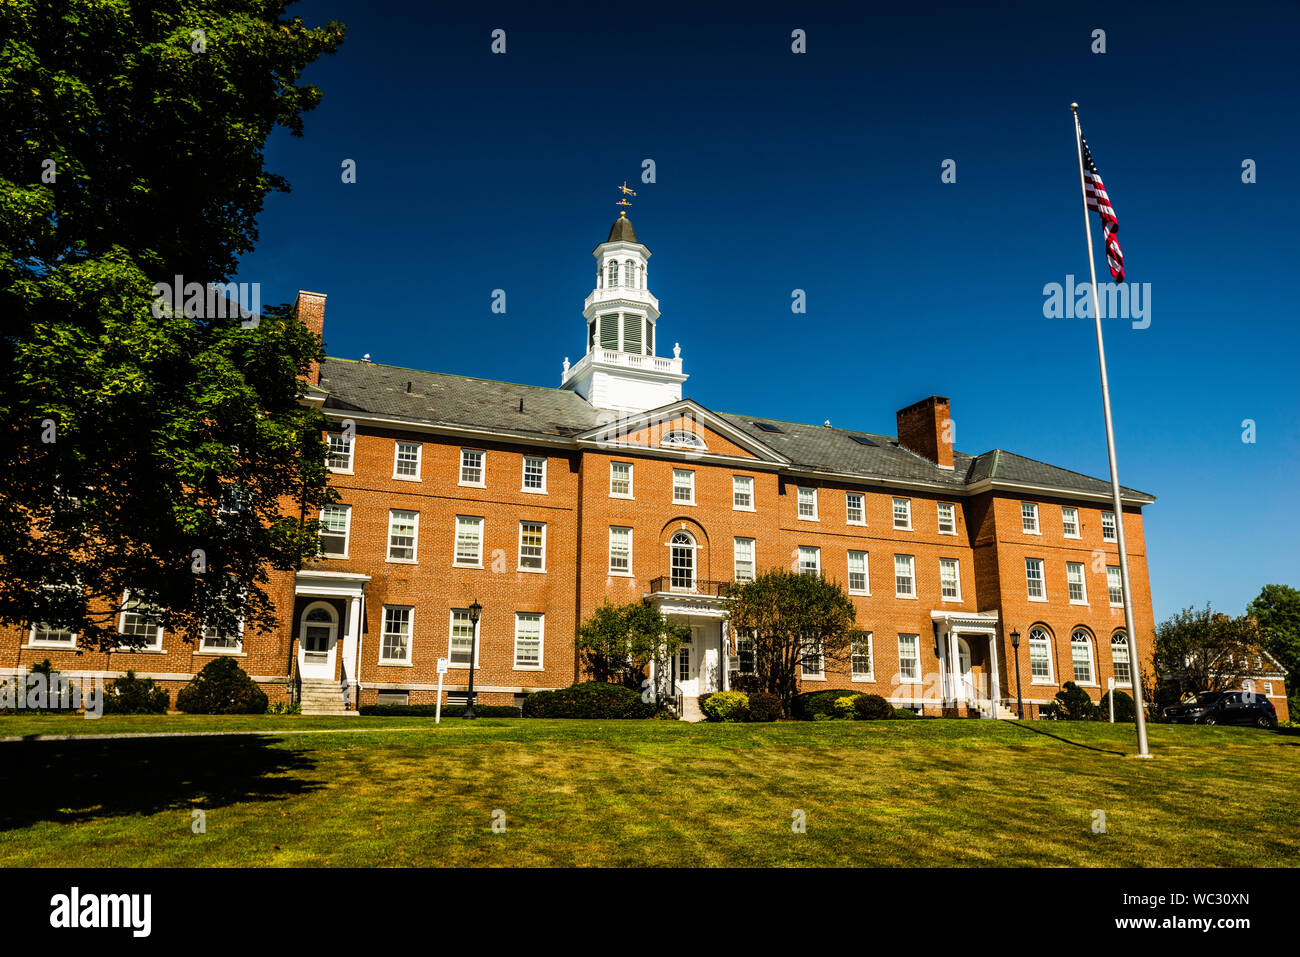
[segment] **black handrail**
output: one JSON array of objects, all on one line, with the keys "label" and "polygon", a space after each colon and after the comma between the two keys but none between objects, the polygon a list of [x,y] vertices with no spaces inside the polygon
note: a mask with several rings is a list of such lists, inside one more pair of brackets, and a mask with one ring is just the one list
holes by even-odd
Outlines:
[{"label": "black handrail", "polygon": [[666,593],[712,597],[730,597],[731,581],[694,580],[690,585],[674,584],[671,576],[659,576],[651,579],[649,589],[652,594],[662,594]]}]

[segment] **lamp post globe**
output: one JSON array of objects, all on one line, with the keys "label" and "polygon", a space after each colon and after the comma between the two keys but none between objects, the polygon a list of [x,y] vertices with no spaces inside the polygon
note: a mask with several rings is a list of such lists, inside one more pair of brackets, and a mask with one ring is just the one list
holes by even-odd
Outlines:
[{"label": "lamp post globe", "polygon": [[482,611],[482,606],[476,599],[470,606],[468,610],[472,628],[468,686],[466,707],[464,715],[464,719],[474,719],[474,669],[476,657],[476,648],[479,623]]}]

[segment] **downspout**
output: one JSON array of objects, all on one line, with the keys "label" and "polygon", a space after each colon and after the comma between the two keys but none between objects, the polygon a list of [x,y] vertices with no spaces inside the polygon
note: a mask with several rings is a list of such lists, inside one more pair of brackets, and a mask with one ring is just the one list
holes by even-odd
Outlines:
[{"label": "downspout", "polygon": [[365,613],[365,592],[363,587],[359,610],[359,619],[357,625],[357,653],[355,669],[356,691],[354,708],[359,714],[360,702],[360,696],[362,687],[361,678],[361,672],[363,657],[363,644]]}]

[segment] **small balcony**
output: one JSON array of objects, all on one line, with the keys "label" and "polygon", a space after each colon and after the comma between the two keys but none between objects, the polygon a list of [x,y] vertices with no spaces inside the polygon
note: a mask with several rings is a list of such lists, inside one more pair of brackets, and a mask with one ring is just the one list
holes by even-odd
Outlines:
[{"label": "small balcony", "polygon": [[649,591],[651,595],[665,594],[686,595],[714,598],[730,598],[731,581],[689,580],[674,576],[659,576],[650,581]]}]

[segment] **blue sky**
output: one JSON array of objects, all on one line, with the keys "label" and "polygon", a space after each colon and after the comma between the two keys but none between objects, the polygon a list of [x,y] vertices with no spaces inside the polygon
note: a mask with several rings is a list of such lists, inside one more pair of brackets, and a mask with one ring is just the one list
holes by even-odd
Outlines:
[{"label": "blue sky", "polygon": [[[712,408],[893,434],[895,410],[934,392],[951,397],[959,449],[974,454],[998,447],[1105,478],[1107,466],[1092,321],[1043,318],[1044,284],[1088,276],[1070,104],[1073,99],[1118,215],[1130,282],[1151,283],[1150,328],[1105,322],[1121,481],[1159,496],[1145,514],[1156,619],[1205,600],[1235,613],[1269,581],[1300,585],[1296,298],[1297,155],[1294,3],[1155,7],[1014,4],[823,12],[808,4],[702,13],[665,4],[559,12],[489,4],[450,12],[332,0],[307,0],[291,10],[311,24],[337,18],[349,26],[342,49],[307,72],[326,94],[299,140],[277,131],[266,150],[269,167],[289,177],[294,192],[271,197],[259,221],[261,241],[236,278],[261,282],[263,303],[289,301],[300,288],[328,293],[325,336],[330,355],[541,385],[558,385],[562,359],[584,353],[582,302],[595,277],[591,252],[617,214],[615,186],[625,180],[639,191],[629,215],[651,253],[651,290],[660,298],[659,354],[681,342],[689,396]],[[506,29],[507,54],[489,52],[494,28]],[[792,29],[807,31],[807,54],[791,53]],[[790,312],[794,288],[807,290],[807,314]],[[495,288],[507,291],[506,315],[490,313]],[[1106,54],[1091,53],[1093,29],[1106,30]],[[640,183],[643,159],[656,161],[656,183]],[[956,183],[940,182],[943,160],[956,160]],[[1257,183],[1240,181],[1245,158],[1257,162]],[[1242,443],[1242,420],[1256,421],[1257,442]],[[342,183],[343,160],[356,160],[357,182]]]}]

